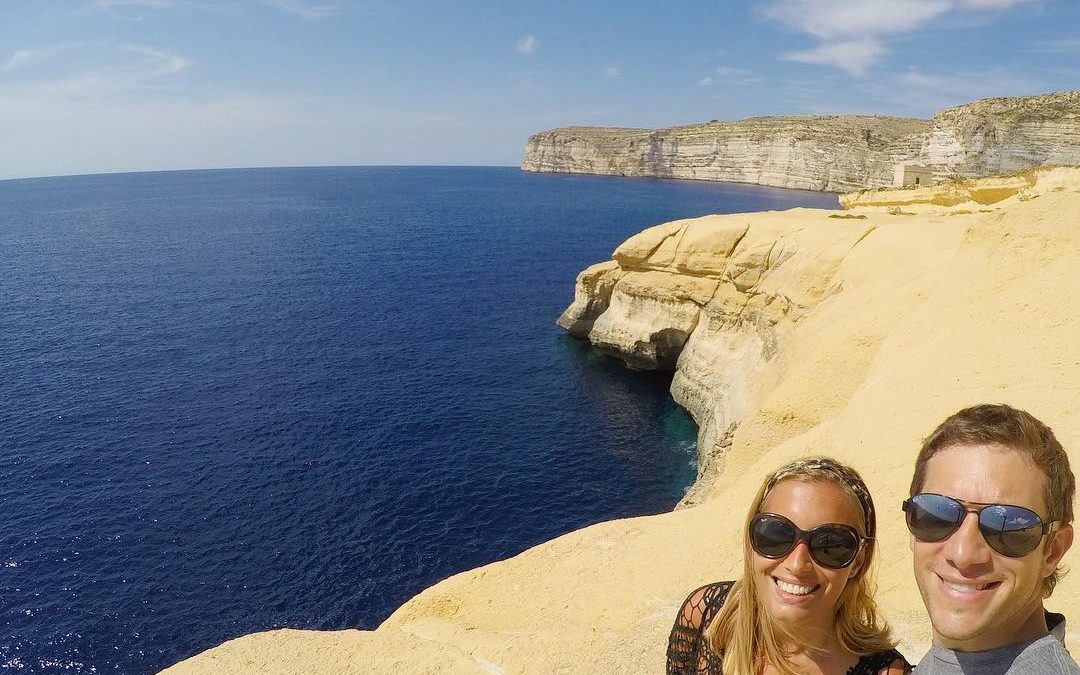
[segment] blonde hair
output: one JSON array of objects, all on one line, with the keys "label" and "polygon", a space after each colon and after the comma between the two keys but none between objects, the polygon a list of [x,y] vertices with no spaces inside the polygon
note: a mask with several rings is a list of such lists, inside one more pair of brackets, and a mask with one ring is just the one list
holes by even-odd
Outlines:
[{"label": "blonde hair", "polygon": [[864,517],[856,528],[866,540],[861,550],[862,563],[849,579],[838,600],[834,623],[837,641],[842,649],[860,656],[894,648],[896,644],[885,621],[880,617],[874,600],[870,569],[876,548],[876,517],[868,489],[859,474],[846,465],[828,457],[811,457],[793,461],[770,474],[761,485],[749,510],[743,532],[744,569],[742,578],[733,585],[723,606],[706,630],[706,642],[714,653],[723,657],[723,671],[742,675],[759,672],[761,665],[766,661],[786,675],[796,675],[788,663],[783,645],[800,642],[798,637],[776,622],[757,601],[753,561],[748,535],[750,521],[757,515],[771,492],[781,481],[796,480],[814,483],[831,483],[839,486],[852,505]]}]

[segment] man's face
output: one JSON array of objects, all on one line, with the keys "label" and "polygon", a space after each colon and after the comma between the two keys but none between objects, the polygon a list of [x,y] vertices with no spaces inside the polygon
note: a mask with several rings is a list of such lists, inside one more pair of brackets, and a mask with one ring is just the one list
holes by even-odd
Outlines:
[{"label": "man's face", "polygon": [[[933,625],[935,643],[959,651],[981,651],[1032,639],[1046,633],[1041,594],[1042,580],[1053,572],[1072,539],[1072,526],[1065,526],[1045,538],[1033,552],[1017,559],[1003,556],[989,547],[979,530],[977,516],[969,512],[958,530],[945,540],[931,543],[921,542],[911,537],[915,576]],[[1035,511],[1046,521],[1047,509],[1044,498],[1045,476],[1025,453],[1000,446],[953,446],[938,452],[927,462],[925,483],[920,491],[950,496],[963,501],[985,504],[995,503],[1022,506]]]}]

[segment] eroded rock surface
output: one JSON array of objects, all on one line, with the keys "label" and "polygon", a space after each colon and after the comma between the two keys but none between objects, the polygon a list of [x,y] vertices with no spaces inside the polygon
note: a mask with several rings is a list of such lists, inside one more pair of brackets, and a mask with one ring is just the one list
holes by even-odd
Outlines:
[{"label": "eroded rock surface", "polygon": [[1016,172],[1043,165],[1080,165],[1080,90],[1027,97],[992,98],[944,110],[934,115],[931,130],[912,162],[941,167],[942,177],[975,177]]},{"label": "eroded rock surface", "polygon": [[[762,363],[773,356],[793,325],[833,291],[834,275],[847,254],[875,228],[861,219],[832,219],[833,212],[798,208],[790,211],[753,214],[752,221],[744,214],[705,217],[662,224],[636,234],[616,249],[612,261],[588,268],[579,276],[574,302],[557,322],[576,336],[586,338],[596,349],[625,361],[630,367],[676,371],[671,393],[690,412],[699,426],[699,467],[705,476],[718,468],[723,449],[746,409],[748,393]],[[688,503],[695,501],[697,492],[691,494]]]}]

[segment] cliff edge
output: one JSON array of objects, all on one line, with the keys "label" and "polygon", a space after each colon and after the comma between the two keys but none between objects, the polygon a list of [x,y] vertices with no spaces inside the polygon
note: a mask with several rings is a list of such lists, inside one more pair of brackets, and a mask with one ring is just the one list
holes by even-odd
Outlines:
[{"label": "cliff edge", "polygon": [[937,112],[930,120],[875,116],[762,117],[736,121],[718,121],[656,130],[589,127],[570,127],[536,133],[528,139],[521,168],[526,171],[660,177],[753,183],[762,185],[837,192],[893,186],[897,165],[923,166],[938,180],[978,177],[1019,171],[1043,165],[1080,164],[1080,90],[1035,96],[987,99]]},{"label": "cliff edge", "polygon": [[[878,506],[882,556],[876,569],[880,603],[911,659],[919,658],[929,642],[928,622],[912,578],[906,531],[899,509],[921,439],[948,414],[973,403],[1004,401],[1030,410],[1053,426],[1075,465],[1080,467],[1080,415],[1076,411],[1080,301],[1080,168],[1056,168],[906,192],[870,191],[846,197],[844,212],[805,209],[708,217],[657,225],[625,241],[610,260],[580,273],[574,302],[559,320],[568,330],[637,368],[674,368],[672,391],[700,423],[700,477],[683,508],[668,513],[601,523],[557,538],[514,557],[448,578],[405,603],[375,631],[274,631],[241,637],[173,666],[166,673],[662,673],[667,632],[684,594],[703,583],[737,576],[742,518],[762,475],[791,458],[811,453],[832,454],[864,473]],[[1080,578],[1067,576],[1047,603],[1051,609],[1069,611],[1080,599]],[[1076,654],[1080,643],[1070,632],[1069,645]],[[1064,561],[1075,568],[1076,549]]]}]

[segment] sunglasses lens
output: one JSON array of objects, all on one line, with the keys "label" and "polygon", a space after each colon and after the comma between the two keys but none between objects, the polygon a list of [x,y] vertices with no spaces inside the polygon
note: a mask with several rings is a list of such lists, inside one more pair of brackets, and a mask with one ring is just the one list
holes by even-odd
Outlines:
[{"label": "sunglasses lens", "polygon": [[965,514],[963,506],[954,500],[940,495],[925,493],[913,496],[905,504],[906,518],[908,529],[917,540],[925,542],[936,542],[944,540],[957,530]]},{"label": "sunglasses lens", "polygon": [[[991,503],[978,509],[979,528],[987,544],[998,553],[1010,557],[1026,556],[1037,548],[1045,532],[1042,520],[1036,512],[1017,506]],[[954,498],[928,493],[913,495],[904,505],[908,528],[915,538],[923,542],[937,542],[945,540],[958,530],[969,509]]]},{"label": "sunglasses lens", "polygon": [[750,534],[751,545],[756,552],[764,557],[773,558],[781,557],[791,551],[797,540],[794,526],[788,521],[779,517],[770,515],[763,515],[755,518],[751,525]]},{"label": "sunglasses lens", "polygon": [[756,517],[750,526],[750,539],[752,548],[761,556],[769,558],[779,558],[788,554],[793,550],[800,538],[805,536],[811,557],[820,565],[834,569],[846,567],[853,561],[858,551],[860,543],[859,534],[852,528],[836,525],[826,525],[815,528],[807,533],[800,531],[787,519],[774,514],[764,514]]},{"label": "sunglasses lens", "polygon": [[982,509],[979,515],[979,527],[988,544],[995,550],[1005,556],[1016,557],[1027,555],[1037,548],[1043,535],[1042,521],[1038,514],[1022,507],[1007,505],[993,505]]},{"label": "sunglasses lens", "polygon": [[859,538],[857,533],[847,528],[826,526],[817,528],[811,532],[809,544],[811,556],[822,566],[836,569],[845,567],[853,561],[859,547]]}]

